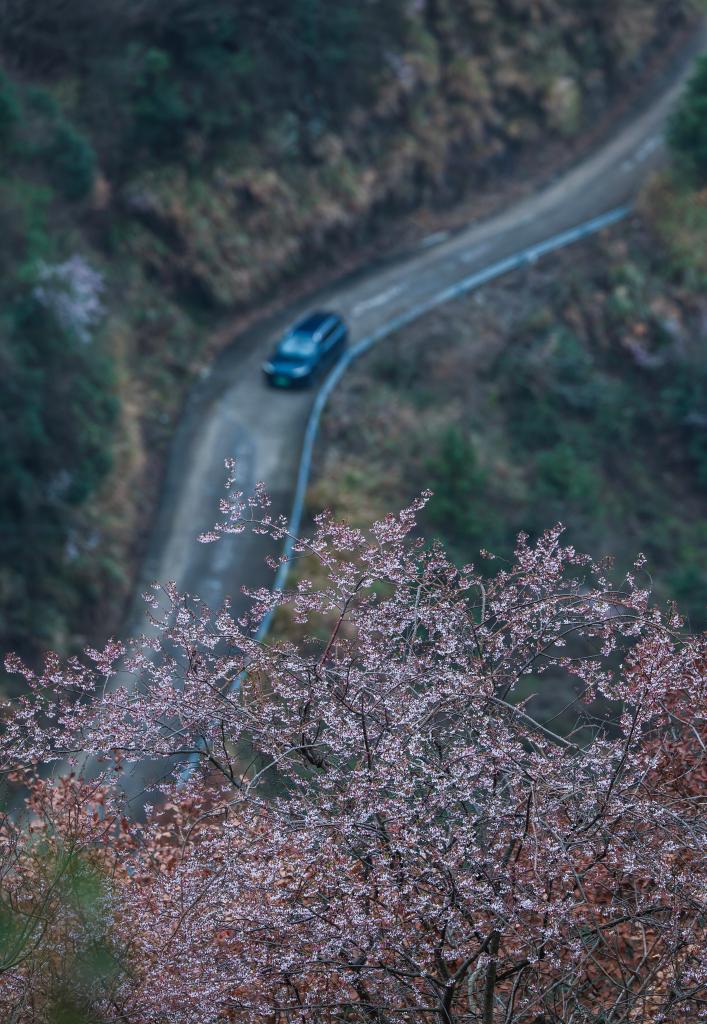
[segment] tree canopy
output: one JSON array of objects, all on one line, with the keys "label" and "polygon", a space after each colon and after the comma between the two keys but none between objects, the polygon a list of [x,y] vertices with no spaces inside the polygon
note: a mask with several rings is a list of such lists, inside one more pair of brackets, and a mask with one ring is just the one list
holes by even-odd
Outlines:
[{"label": "tree canopy", "polygon": [[[59,996],[91,1021],[190,1024],[227,1020],[405,1023],[422,1018],[446,1024],[641,1020],[653,1024],[698,1018],[705,1007],[704,819],[699,811],[704,770],[705,640],[686,635],[678,615],[651,607],[641,563],[616,587],[590,559],[561,544],[561,529],[549,530],[533,548],[521,536],[514,565],[482,579],[471,566],[456,568],[438,547],[426,548],[413,531],[423,500],[363,532],[321,516],[314,536],[295,545],[318,559],[326,581],[287,593],[255,592],[250,614],[238,620],[166,587],[158,634],[127,651],[117,642],[64,665],[52,656],[37,676],[12,658],[8,667],[25,675],[29,694],[6,717],[0,751],[3,773],[30,786],[31,834],[6,821],[0,848],[7,937],[0,975],[0,1006],[18,1024],[49,1021]],[[530,674],[540,690],[565,675],[575,679],[574,725],[562,734],[518,699],[518,687]],[[209,542],[250,528],[282,538],[286,525],[271,519],[264,493],[247,499],[235,492]],[[121,789],[140,790],[146,762],[158,758],[169,774],[154,794],[163,806],[139,826],[126,817]],[[251,631],[266,610],[288,605],[310,639],[262,643]],[[37,765],[90,756],[93,773],[44,783],[31,775]]]}]

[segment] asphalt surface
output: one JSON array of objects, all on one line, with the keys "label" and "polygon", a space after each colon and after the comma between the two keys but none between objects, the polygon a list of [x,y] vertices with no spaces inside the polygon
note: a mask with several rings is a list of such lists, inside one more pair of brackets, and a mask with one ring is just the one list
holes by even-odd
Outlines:
[{"label": "asphalt surface", "polygon": [[[624,125],[595,152],[544,189],[512,205],[497,216],[454,232],[430,236],[404,255],[347,278],[248,331],[220,355],[192,390],[174,439],[162,497],[137,593],[152,581],[175,581],[180,591],[197,594],[212,607],[218,607],[226,595],[232,596],[236,610],[241,606],[240,587],[268,585],[273,578],[263,559],[272,550],[266,540],[245,534],[208,545],[199,544],[196,537],[215,523],[225,480],[224,459],[237,458],[239,488],[248,492],[262,479],[271,495],[274,513],[289,514],[305,424],[314,398],[314,391],[270,390],[262,380],[261,365],[281,332],[300,312],[317,307],[335,308],[349,323],[353,344],[480,270],[609,210],[631,202],[650,173],[659,166],[665,155],[663,137],[666,120],[689,76],[692,61],[684,57],[649,105]],[[133,635],[148,630],[143,602],[136,597],[126,632]],[[689,47],[690,55],[707,48],[707,32],[703,26]]]}]

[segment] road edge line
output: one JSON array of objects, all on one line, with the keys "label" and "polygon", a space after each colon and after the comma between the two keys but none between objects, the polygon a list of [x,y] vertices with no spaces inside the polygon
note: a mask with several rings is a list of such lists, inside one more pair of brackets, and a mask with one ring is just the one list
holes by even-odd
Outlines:
[{"label": "road edge line", "polygon": [[[311,470],[312,459],[322,414],[333,391],[352,363],[380,342],[434,309],[512,271],[533,263],[543,256],[573,244],[625,219],[632,212],[632,206],[625,204],[509,256],[448,286],[434,296],[387,322],[348,350],[319,388],[308,418],[303,440],[293,501],[288,523],[288,535],[283,546],[278,569],[272,587],[273,594],[284,591],[290,567],[295,540],[299,532]],[[263,618],[255,634],[256,641],[261,642],[265,639],[272,623],[275,609],[270,609]]]}]

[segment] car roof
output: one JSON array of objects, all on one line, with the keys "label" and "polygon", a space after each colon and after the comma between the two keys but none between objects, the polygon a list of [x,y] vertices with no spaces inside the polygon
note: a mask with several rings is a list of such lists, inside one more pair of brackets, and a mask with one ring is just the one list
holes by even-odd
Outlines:
[{"label": "car roof", "polygon": [[323,328],[325,324],[338,319],[336,315],[330,312],[324,311],[315,311],[308,314],[294,324],[292,331],[310,334],[314,335]]}]

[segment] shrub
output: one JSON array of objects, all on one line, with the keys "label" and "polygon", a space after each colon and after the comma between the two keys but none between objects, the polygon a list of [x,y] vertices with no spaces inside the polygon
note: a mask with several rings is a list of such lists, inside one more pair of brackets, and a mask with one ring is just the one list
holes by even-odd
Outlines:
[{"label": "shrub", "polygon": [[178,83],[171,71],[171,58],[162,50],[153,48],[144,53],[142,71],[138,80],[133,106],[135,125],[135,141],[138,146],[143,146],[156,155],[169,155],[175,153],[183,141],[189,113],[180,93]]},{"label": "shrub", "polygon": [[672,381],[660,391],[659,408],[667,427],[677,435],[689,462],[691,462],[696,481],[701,489],[707,493],[707,365],[682,365],[674,370]]},{"label": "shrub", "polygon": [[0,68],[0,143],[7,144],[13,134],[16,125],[20,117],[20,106],[16,91],[4,72]]},{"label": "shrub", "polygon": [[77,201],[86,197],[92,191],[96,170],[96,155],[89,141],[68,122],[61,120],[55,127],[53,140],[47,150],[46,156],[49,161],[49,173],[57,188],[68,200]]},{"label": "shrub", "polygon": [[429,460],[428,469],[430,485],[433,495],[428,511],[428,522],[440,530],[448,540],[469,550],[479,547],[484,540],[488,541],[489,517],[485,502],[486,473],[480,468],[473,442],[456,426],[450,426],[436,444],[433,457]]},{"label": "shrub", "polygon": [[599,498],[598,478],[592,466],[581,460],[573,446],[566,443],[560,443],[552,449],[538,455],[535,465],[537,475],[536,480],[535,491],[538,501],[542,502],[544,498],[560,500],[580,505],[584,508],[593,508]]},{"label": "shrub", "polygon": [[693,180],[700,184],[707,182],[707,57],[703,57],[698,61],[696,69],[689,83],[680,105],[670,121],[668,132],[668,141],[678,163]]},{"label": "shrub", "polygon": [[4,572],[4,584],[0,591],[0,644],[29,645],[63,644],[66,619],[73,613],[80,584],[80,568],[73,555],[76,517],[109,471],[117,410],[113,364],[99,339],[87,343],[57,311],[38,296],[36,287],[15,281],[15,296],[0,330],[0,559]]}]

